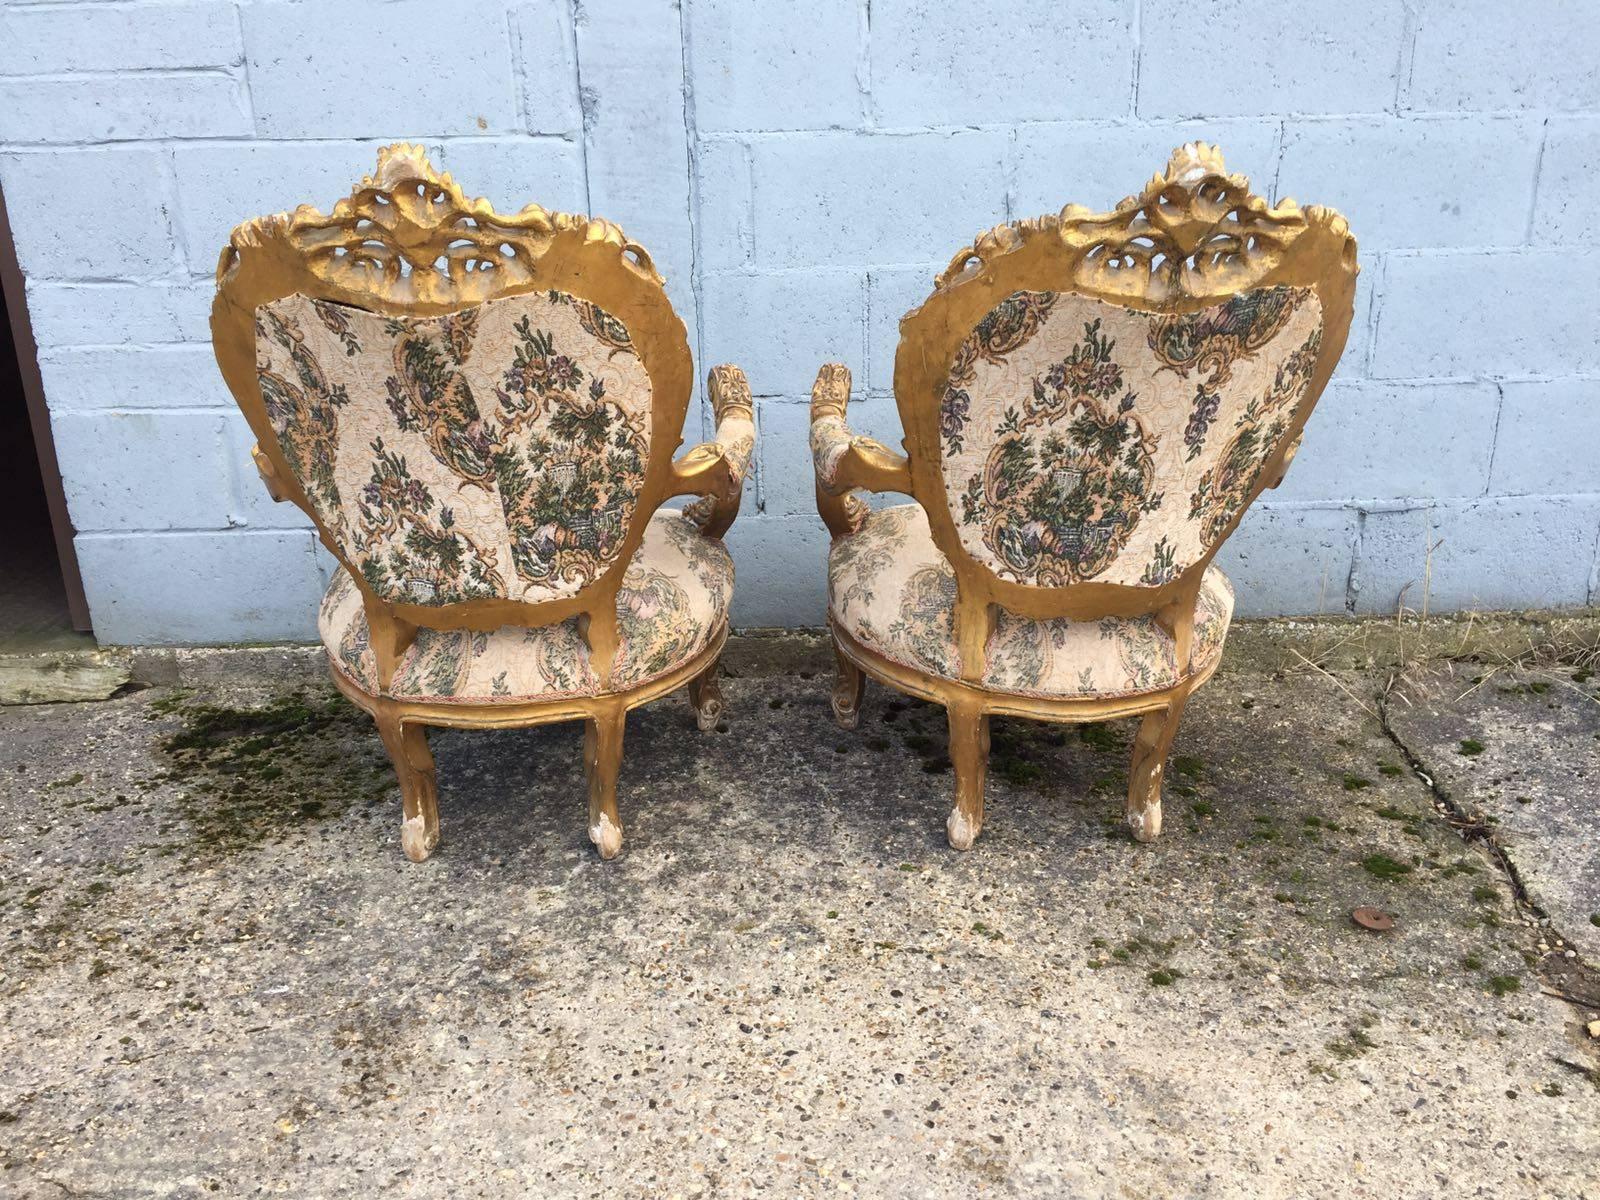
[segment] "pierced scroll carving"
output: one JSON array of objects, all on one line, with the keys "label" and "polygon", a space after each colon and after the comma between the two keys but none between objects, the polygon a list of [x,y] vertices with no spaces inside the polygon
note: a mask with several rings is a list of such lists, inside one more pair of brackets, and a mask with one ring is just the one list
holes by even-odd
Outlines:
[{"label": "pierced scroll carving", "polygon": [[613,245],[624,264],[657,286],[663,282],[647,252],[609,221],[547,210],[532,203],[514,214],[499,214],[485,198],[468,199],[449,174],[435,171],[421,145],[397,144],[380,149],[377,168],[327,215],[310,205],[249,221],[235,230],[218,268],[219,282],[248,249],[287,242],[313,276],[357,298],[365,296],[394,303],[465,305],[507,293],[534,278],[535,262],[558,232],[577,231],[586,241]]},{"label": "pierced scroll carving", "polygon": [[1355,245],[1342,216],[1317,207],[1302,210],[1292,199],[1272,205],[1253,193],[1245,176],[1227,173],[1220,149],[1197,141],[1176,149],[1163,172],[1153,176],[1140,193],[1124,198],[1110,213],[1096,214],[1079,205],[1068,205],[1059,214],[995,226],[957,254],[935,283],[940,289],[952,285],[1038,237],[1057,237],[1076,254],[1077,283],[1108,298],[1119,297],[1157,303],[1222,294],[1250,287],[1280,263],[1287,248],[1311,223],[1324,222],[1347,241],[1346,253],[1353,263]]}]

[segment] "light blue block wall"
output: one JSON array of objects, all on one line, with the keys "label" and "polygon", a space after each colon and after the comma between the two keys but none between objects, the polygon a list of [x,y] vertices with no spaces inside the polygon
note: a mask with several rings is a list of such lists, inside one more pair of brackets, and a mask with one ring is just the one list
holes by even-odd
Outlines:
[{"label": "light blue block wall", "polygon": [[[837,357],[855,372],[854,423],[898,441],[891,382],[899,316],[926,296],[934,273],[980,228],[1078,203],[1104,208],[1140,186],[1183,140],[1215,140],[1264,193],[1341,207],[1361,241],[1363,269],[1350,345],[1285,486],[1255,508],[1222,554],[1246,614],[1385,613],[1428,596],[1433,610],[1595,604],[1600,507],[1600,238],[1589,198],[1600,167],[1600,84],[1592,13],[1565,0],[1362,0],[1299,7],[1263,0],[813,0],[808,5],[751,0],[240,0],[10,1],[0,8],[0,164],[96,630],[107,643],[306,639],[329,565],[298,512],[268,503],[247,460],[249,437],[210,361],[207,322],[215,258],[236,221],[309,201],[326,208],[371,168],[380,143],[421,140],[470,193],[609,217],[650,249],[689,329],[698,364],[742,363],[757,395],[760,450],[744,511],[729,540],[739,567],[734,619],[742,625],[817,625],[823,616],[825,535],[812,507],[804,402],[817,363]],[[703,404],[690,417],[690,440],[707,430]]]}]

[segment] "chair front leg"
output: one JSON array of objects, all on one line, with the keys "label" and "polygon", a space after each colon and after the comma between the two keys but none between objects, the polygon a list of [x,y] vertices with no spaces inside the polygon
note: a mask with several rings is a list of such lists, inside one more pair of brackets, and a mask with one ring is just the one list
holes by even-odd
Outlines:
[{"label": "chair front leg", "polygon": [[585,721],[584,763],[589,795],[589,836],[603,859],[612,859],[620,852],[623,832],[616,800],[616,786],[621,763],[626,710],[619,702],[594,711]]},{"label": "chair front leg", "polygon": [[1151,842],[1160,835],[1162,823],[1162,787],[1165,762],[1171,750],[1188,696],[1186,691],[1174,697],[1165,708],[1146,714],[1142,719],[1135,741],[1129,775],[1129,789],[1125,812],[1125,819],[1134,838],[1141,842]]},{"label": "chair front leg", "polygon": [[720,655],[701,674],[690,680],[688,687],[689,698],[696,715],[698,727],[702,732],[714,731],[725,713],[725,703],[717,679],[720,663]]},{"label": "chair front leg", "polygon": [[385,714],[375,718],[381,738],[394,766],[401,790],[403,806],[402,847],[407,858],[413,862],[421,862],[427,859],[438,843],[440,837],[435,764],[427,743],[425,729],[422,725],[404,723],[396,716]]},{"label": "chair front leg", "polygon": [[965,696],[951,700],[947,707],[949,738],[949,753],[955,773],[955,801],[947,821],[947,837],[951,847],[958,850],[970,850],[982,828],[984,817],[984,791],[990,747],[990,718],[978,702]]},{"label": "chair front leg", "polygon": [[836,677],[831,697],[831,707],[836,722],[841,729],[854,730],[859,724],[860,710],[865,688],[865,674],[844,653],[835,640],[833,646],[836,665]]}]

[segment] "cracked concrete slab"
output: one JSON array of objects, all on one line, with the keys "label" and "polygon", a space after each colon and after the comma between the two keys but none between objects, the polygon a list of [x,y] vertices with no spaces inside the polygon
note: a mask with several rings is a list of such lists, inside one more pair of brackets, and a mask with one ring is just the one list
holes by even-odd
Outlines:
[{"label": "cracked concrete slab", "polygon": [[[400,857],[398,794],[371,724],[326,690],[150,689],[104,703],[0,710],[0,893],[7,951],[0,958],[0,1191],[19,1196],[373,1195],[638,1196],[1591,1196],[1600,1195],[1594,1050],[1573,1008],[1540,994],[1534,926],[1484,845],[1464,842],[1378,723],[1378,676],[1223,674],[1192,701],[1168,774],[1166,833],[1149,847],[1129,842],[1118,820],[1132,723],[1064,729],[996,721],[986,831],[967,855],[943,845],[950,782],[940,712],[870,687],[860,730],[842,733],[827,719],[827,677],[801,674],[727,680],[728,731],[701,735],[676,697],[630,716],[620,798],[627,839],[621,859],[602,864],[586,843],[579,729],[436,733],[444,842],[425,865]],[[1394,913],[1395,930],[1372,934],[1349,919],[1359,904]]]},{"label": "cracked concrete slab", "polygon": [[1588,668],[1566,666],[1489,668],[1481,664],[1446,663],[1406,671],[1386,708],[1390,726],[1423,763],[1442,791],[1465,817],[1487,823],[1534,903],[1548,915],[1553,928],[1591,962],[1600,962],[1600,679]]}]

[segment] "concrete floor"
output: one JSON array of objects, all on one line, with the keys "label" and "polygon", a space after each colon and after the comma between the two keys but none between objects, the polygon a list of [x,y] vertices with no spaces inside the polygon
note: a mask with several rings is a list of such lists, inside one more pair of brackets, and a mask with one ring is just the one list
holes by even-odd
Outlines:
[{"label": "concrete floor", "polygon": [[[842,734],[826,715],[826,676],[798,673],[728,680],[728,730],[701,736],[678,696],[631,717],[623,775],[624,857],[602,864],[586,842],[578,728],[435,734],[445,841],[426,865],[400,857],[398,795],[374,730],[287,655],[269,687],[241,687],[226,655],[188,672],[198,691],[154,687],[104,702],[0,708],[0,1052],[0,1193],[9,1196],[1143,1196],[1600,1197],[1600,1054],[1584,1023],[1600,1017],[1596,872],[1597,680],[1570,666],[1493,670],[1450,663],[1411,669],[1396,687],[1379,673],[1227,669],[1192,702],[1168,775],[1167,832],[1149,847],[1127,841],[1118,819],[1132,723],[1066,730],[997,721],[987,826],[974,852],[956,855],[942,841],[949,787],[941,713],[871,686],[860,730]],[[1392,932],[1366,932],[1349,915],[1363,904],[1394,914]]]}]

